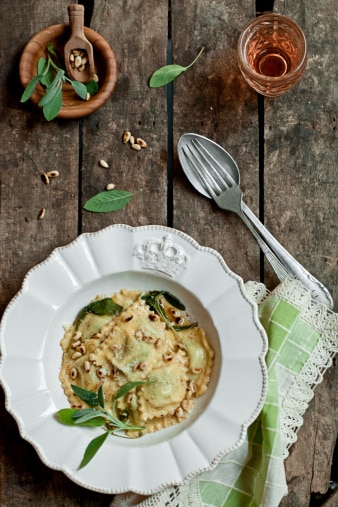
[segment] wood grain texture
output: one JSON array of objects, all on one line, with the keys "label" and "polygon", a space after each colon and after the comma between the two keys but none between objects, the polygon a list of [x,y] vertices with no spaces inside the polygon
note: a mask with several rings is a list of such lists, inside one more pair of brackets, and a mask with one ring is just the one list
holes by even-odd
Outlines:
[{"label": "wood grain texture", "polygon": [[[150,89],[148,85],[149,78],[154,71],[165,63],[167,36],[167,2],[154,0],[148,1],[135,0],[124,2],[95,2],[91,26],[108,40],[118,58],[119,75],[115,90],[109,102],[100,110],[85,121],[83,125],[82,190],[82,202],[103,190],[108,183],[114,183],[117,188],[137,193],[126,208],[113,213],[102,214],[82,212],[82,231],[94,231],[113,223],[126,223],[133,226],[152,224],[166,225],[167,217],[167,120],[165,89]],[[140,137],[146,141],[148,147],[139,151],[132,150],[130,144],[123,144],[122,139],[125,131],[130,131],[135,138]],[[101,158],[109,163],[109,169],[104,169],[97,164]]]},{"label": "wood grain texture", "polygon": [[[336,168],[337,164],[336,152],[337,140],[336,124],[337,106],[335,87],[337,76],[337,51],[333,37],[337,24],[337,8],[335,0],[315,2],[275,2],[275,11],[290,16],[302,27],[308,42],[309,59],[306,75],[290,92],[275,100],[265,99],[265,141],[264,208],[266,225],[298,260],[327,286],[334,298],[336,312],[338,307],[338,268],[337,245],[338,241],[337,224],[338,209]],[[304,424],[299,432],[297,443],[293,446],[286,462],[286,469],[290,495],[282,502],[281,507],[308,506],[312,495],[323,494],[328,490],[331,473],[332,457],[337,438],[338,426],[338,369],[335,361],[317,390],[304,418]]]},{"label": "wood grain texture", "polygon": [[[255,14],[255,1],[229,2],[207,2],[196,1],[173,2],[172,15],[173,62],[185,66],[194,59],[201,47],[206,48],[197,63],[175,81],[173,101],[174,117],[174,145],[175,153],[174,176],[174,226],[185,231],[191,235],[200,243],[216,249],[221,253],[229,266],[246,280],[260,277],[259,248],[239,218],[232,214],[221,210],[212,202],[198,194],[187,181],[177,159],[176,148],[180,135],[189,132],[194,132],[208,137],[222,145],[236,160],[240,169],[242,186],[246,201],[253,210],[258,213],[259,186],[257,97],[254,91],[248,90],[242,78],[237,64],[236,49],[238,37],[242,28]],[[187,37],[187,24],[190,28]]]}]

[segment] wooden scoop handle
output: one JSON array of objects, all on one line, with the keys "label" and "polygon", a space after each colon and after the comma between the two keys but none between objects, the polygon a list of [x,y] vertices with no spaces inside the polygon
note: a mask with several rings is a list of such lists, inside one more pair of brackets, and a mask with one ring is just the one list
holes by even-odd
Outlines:
[{"label": "wooden scoop handle", "polygon": [[69,20],[71,28],[72,34],[73,35],[81,37],[85,34],[83,30],[84,26],[84,6],[79,4],[73,4],[68,6]]}]

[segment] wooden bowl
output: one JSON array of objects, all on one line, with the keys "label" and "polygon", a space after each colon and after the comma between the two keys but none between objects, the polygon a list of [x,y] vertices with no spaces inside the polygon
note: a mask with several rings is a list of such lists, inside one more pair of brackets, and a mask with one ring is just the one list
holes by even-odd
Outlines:
[{"label": "wooden bowl", "polygon": [[[92,29],[84,27],[84,33],[93,46],[95,71],[99,79],[98,84],[100,90],[87,101],[82,100],[74,91],[72,87],[69,83],[64,83],[62,97],[62,107],[57,118],[75,119],[87,116],[101,107],[110,97],[114,89],[117,79],[117,64],[114,53],[105,39]],[[59,24],[50,26],[39,32],[30,40],[24,49],[21,57],[19,69],[20,79],[24,89],[30,80],[37,74],[37,63],[40,57],[46,58],[46,48],[49,43],[53,44],[64,69],[63,48],[70,36],[70,25],[66,24]],[[38,83],[34,93],[31,97],[32,102],[37,105],[45,94],[44,87]]]}]

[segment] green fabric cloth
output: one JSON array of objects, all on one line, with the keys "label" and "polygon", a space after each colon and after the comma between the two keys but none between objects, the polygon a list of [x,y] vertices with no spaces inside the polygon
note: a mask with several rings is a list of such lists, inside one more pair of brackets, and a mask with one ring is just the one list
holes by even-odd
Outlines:
[{"label": "green fabric cloth", "polygon": [[324,371],[331,365],[333,356],[338,351],[338,315],[328,311],[325,306],[313,302],[309,293],[296,281],[284,280],[272,293],[268,293],[263,285],[252,282],[246,284],[247,293],[258,303],[258,316],[268,336],[269,347],[266,357],[266,362],[268,373],[268,384],[265,403],[259,416],[248,429],[245,440],[240,447],[224,456],[214,469],[200,474],[183,486],[168,488],[146,499],[136,495],[118,495],[113,503],[114,507],[140,506],[145,507],[277,507],[287,490],[283,459],[288,455],[288,449],[296,439],[296,433],[302,423],[302,417],[313,394],[313,389],[322,379]]}]

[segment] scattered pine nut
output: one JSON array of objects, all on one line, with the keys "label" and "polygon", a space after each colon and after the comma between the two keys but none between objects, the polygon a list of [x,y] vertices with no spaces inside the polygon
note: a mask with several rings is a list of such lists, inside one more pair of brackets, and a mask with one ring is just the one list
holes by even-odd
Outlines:
[{"label": "scattered pine nut", "polygon": [[99,78],[97,74],[94,74],[93,77],[93,81],[98,82],[99,80]]},{"label": "scattered pine nut", "polygon": [[128,131],[126,131],[123,136],[123,143],[125,144],[129,142],[131,137],[131,133]]},{"label": "scattered pine nut", "polygon": [[136,143],[142,147],[142,148],[146,148],[147,147],[147,143],[141,138],[137,138],[136,141]]},{"label": "scattered pine nut", "polygon": [[109,166],[107,162],[105,160],[101,159],[99,162],[99,165],[104,168],[109,168]]},{"label": "scattered pine nut", "polygon": [[132,144],[131,143],[131,148],[137,151],[141,150],[141,146],[138,144],[134,144],[136,143]]},{"label": "scattered pine nut", "polygon": [[59,176],[59,171],[55,170],[51,170],[53,171],[50,171],[46,173],[48,178],[55,178]]},{"label": "scattered pine nut", "polygon": [[107,189],[105,190],[111,190],[115,188],[115,184],[114,183],[110,183],[108,184],[107,184],[105,188]]},{"label": "scattered pine nut", "polygon": [[91,95],[90,94],[88,91],[86,94],[85,100],[87,101],[90,100]]},{"label": "scattered pine nut", "polygon": [[45,172],[41,174],[41,178],[42,180],[45,184],[49,184],[49,178],[48,173],[45,173]]},{"label": "scattered pine nut", "polygon": [[45,208],[41,208],[41,209],[39,213],[37,218],[39,219],[39,220],[44,218],[45,214]]},{"label": "scattered pine nut", "polygon": [[131,145],[135,144],[135,140],[134,136],[131,135],[129,139],[129,141]]}]

